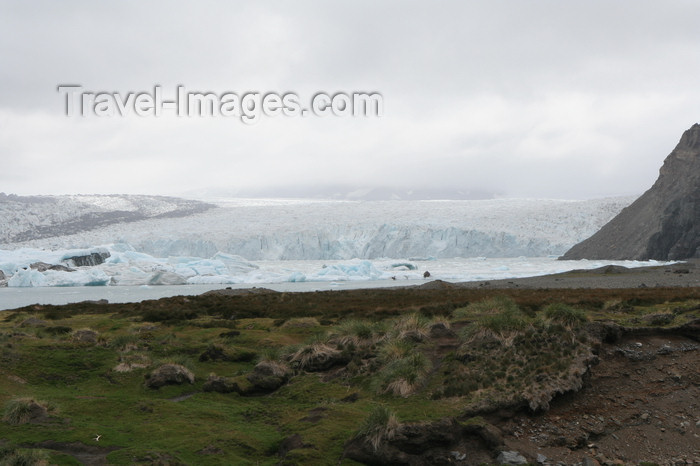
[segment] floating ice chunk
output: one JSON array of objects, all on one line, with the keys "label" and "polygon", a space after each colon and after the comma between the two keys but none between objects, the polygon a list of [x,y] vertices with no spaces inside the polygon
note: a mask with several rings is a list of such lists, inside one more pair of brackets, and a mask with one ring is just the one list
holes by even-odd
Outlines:
[{"label": "floating ice chunk", "polygon": [[204,259],[192,257],[171,257],[167,260],[170,264],[174,265],[176,273],[188,278],[197,275],[229,275],[229,270],[225,264],[219,260]]},{"label": "floating ice chunk", "polygon": [[124,242],[118,242],[120,243],[115,243],[109,246],[109,249],[113,252],[111,253],[120,252],[135,251],[135,248],[128,243]]},{"label": "floating ice chunk", "polygon": [[391,265],[392,268],[398,270],[416,270],[417,268],[416,266],[410,263],[396,263]]},{"label": "floating ice chunk", "polygon": [[107,274],[111,276],[110,284],[121,286],[137,286],[146,283],[152,275],[136,267],[118,267],[109,267],[104,269]]},{"label": "floating ice chunk", "polygon": [[288,281],[291,282],[305,282],[306,280],[306,275],[302,273],[297,271],[298,272],[294,272],[289,276]]},{"label": "floating ice chunk", "polygon": [[19,269],[8,281],[8,287],[33,287],[48,286],[45,275],[33,269]]},{"label": "floating ice chunk", "polygon": [[231,274],[243,274],[259,268],[258,266],[248,261],[244,258],[240,256],[219,252],[210,259],[222,262],[228,269]]},{"label": "floating ice chunk", "polygon": [[121,259],[131,263],[136,262],[161,263],[164,261],[162,259],[158,259],[148,254],[135,251],[126,251],[121,254]]},{"label": "floating ice chunk", "polygon": [[182,276],[178,274],[171,272],[163,271],[156,272],[148,278],[147,285],[181,285],[187,283],[187,280]]},{"label": "floating ice chunk", "polygon": [[49,270],[44,273],[47,281],[47,286],[104,286],[109,284],[110,278],[103,270],[94,268],[86,268],[74,272],[70,272]]},{"label": "floating ice chunk", "polygon": [[314,274],[309,278],[323,280],[375,280],[383,277],[383,272],[379,271],[370,261],[362,260],[352,263],[338,264],[334,264],[323,268]]},{"label": "floating ice chunk", "polygon": [[187,279],[187,284],[233,284],[240,283],[242,282],[233,277],[225,275],[207,276],[197,275]]},{"label": "floating ice chunk", "polygon": [[31,269],[21,269],[8,280],[8,286],[15,287],[31,287],[54,286],[101,286],[108,285],[110,281],[110,277],[103,271],[99,269],[85,269],[73,272],[49,270],[44,273]]}]

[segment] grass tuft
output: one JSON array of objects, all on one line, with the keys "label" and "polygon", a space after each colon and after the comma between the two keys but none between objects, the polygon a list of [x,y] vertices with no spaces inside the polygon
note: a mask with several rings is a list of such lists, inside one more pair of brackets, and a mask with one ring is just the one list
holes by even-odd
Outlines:
[{"label": "grass tuft", "polygon": [[507,308],[499,313],[495,314],[488,314],[483,316],[475,323],[463,332],[463,336],[467,343],[479,342],[487,342],[495,339],[505,346],[508,347],[512,346],[515,338],[528,328],[529,322],[526,316],[516,307],[514,308]]},{"label": "grass tuft", "polygon": [[381,393],[387,393],[396,395],[406,397],[414,393],[424,384],[427,375],[431,367],[429,360],[421,352],[414,352],[400,359],[395,360],[386,365],[378,374],[378,391]]},{"label": "grass tuft", "polygon": [[406,357],[414,350],[414,346],[408,342],[403,340],[391,340],[382,345],[379,351],[379,358],[385,363],[389,363]]},{"label": "grass tuft", "polygon": [[0,448],[0,466],[42,466],[49,465],[49,456],[47,451],[38,449],[5,448]]},{"label": "grass tuft", "polygon": [[420,342],[429,336],[431,321],[430,319],[418,313],[412,313],[394,320],[392,327],[393,327],[392,336],[401,340],[406,340]]},{"label": "grass tuft", "polygon": [[552,322],[560,324],[569,329],[574,328],[587,321],[586,315],[582,310],[574,308],[565,304],[551,304],[545,307],[543,311],[546,318]]},{"label": "grass tuft", "polygon": [[361,426],[356,435],[356,437],[364,438],[365,441],[371,445],[374,451],[377,451],[382,441],[387,440],[391,440],[394,436],[396,431],[400,424],[396,415],[385,406],[380,404],[372,410]]},{"label": "grass tuft", "polygon": [[32,398],[16,398],[6,402],[4,410],[2,420],[11,425],[19,425],[28,423],[34,418],[39,418],[45,416],[49,409],[46,403],[37,401]]},{"label": "grass tuft", "polygon": [[462,307],[454,310],[452,314],[454,318],[459,319],[482,316],[482,315],[499,314],[505,312],[509,313],[519,311],[517,304],[511,298],[502,296],[495,297],[472,303],[465,307]]},{"label": "grass tuft", "polygon": [[373,323],[365,320],[349,319],[337,326],[331,337],[331,341],[343,346],[347,346],[359,348],[369,347],[384,339],[385,333],[382,325]]},{"label": "grass tuft", "polygon": [[323,369],[335,358],[342,352],[327,343],[320,341],[303,346],[293,353],[289,358],[289,362],[292,367],[302,370],[316,370]]}]

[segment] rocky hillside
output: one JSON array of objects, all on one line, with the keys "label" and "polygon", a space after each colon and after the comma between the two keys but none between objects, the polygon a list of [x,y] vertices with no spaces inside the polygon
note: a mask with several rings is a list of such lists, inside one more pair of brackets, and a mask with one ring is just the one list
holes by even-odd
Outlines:
[{"label": "rocky hillside", "polygon": [[0,243],[13,243],[74,234],[92,230],[109,225],[125,223],[154,218],[181,217],[207,210],[213,206],[203,202],[163,196],[133,195],[77,195],[55,196],[23,196],[0,194]]},{"label": "rocky hillside", "polygon": [[561,259],[566,260],[591,259],[677,260],[700,256],[700,124],[695,124],[685,132],[677,146],[666,159],[660,170],[659,178],[649,190],[591,237],[570,249]]}]

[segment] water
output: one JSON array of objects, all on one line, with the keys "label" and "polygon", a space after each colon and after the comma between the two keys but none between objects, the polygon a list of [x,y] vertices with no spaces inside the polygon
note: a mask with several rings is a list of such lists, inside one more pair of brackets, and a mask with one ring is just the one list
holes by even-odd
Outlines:
[{"label": "water", "polygon": [[[238,285],[181,285],[159,286],[115,286],[93,287],[50,287],[28,288],[0,288],[0,310],[7,310],[34,304],[50,304],[59,305],[91,300],[105,299],[112,303],[120,303],[139,302],[145,300],[184,295],[190,296],[201,294],[208,291],[229,287],[235,289],[253,288],[251,285],[240,284]],[[424,282],[413,280],[399,283],[385,280],[379,281],[322,282],[283,283],[267,284],[257,286],[279,291],[311,291],[372,288],[420,284]]]},{"label": "water", "polygon": [[[0,310],[12,309],[33,304],[50,304],[59,305],[89,300],[105,299],[112,303],[138,302],[145,300],[181,295],[198,295],[207,291],[229,287],[236,289],[263,287],[278,291],[290,291],[294,292],[406,286],[426,283],[421,274],[430,270],[431,278],[454,282],[517,278],[563,272],[575,269],[590,269],[612,264],[634,267],[663,264],[659,262],[615,261],[558,261],[554,258],[540,258],[522,257],[518,258],[462,258],[421,261],[384,260],[372,261],[373,265],[385,272],[381,279],[369,280],[361,276],[340,280],[331,278],[327,280],[294,282],[286,281],[227,284],[143,286],[100,286],[0,288]],[[288,276],[294,272],[307,274],[324,266],[329,267],[348,261],[256,261],[262,271],[261,277],[277,276],[268,272],[284,271],[280,276]],[[414,265],[416,270],[403,270],[392,266],[405,262]]]}]

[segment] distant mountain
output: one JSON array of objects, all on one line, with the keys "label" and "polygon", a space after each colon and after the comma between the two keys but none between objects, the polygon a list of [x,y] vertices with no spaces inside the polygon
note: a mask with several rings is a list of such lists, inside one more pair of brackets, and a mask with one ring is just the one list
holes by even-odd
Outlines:
[{"label": "distant mountain", "polygon": [[147,219],[181,217],[208,210],[215,206],[203,202],[163,196],[133,195],[75,195],[53,196],[19,196],[11,194],[0,193],[0,243],[13,243],[76,234],[111,225],[128,223]]},{"label": "distant mountain", "polygon": [[564,260],[589,259],[678,260],[700,256],[700,124],[695,124],[683,134],[677,146],[665,160],[657,180],[651,188],[591,237],[573,247],[560,258]]}]

